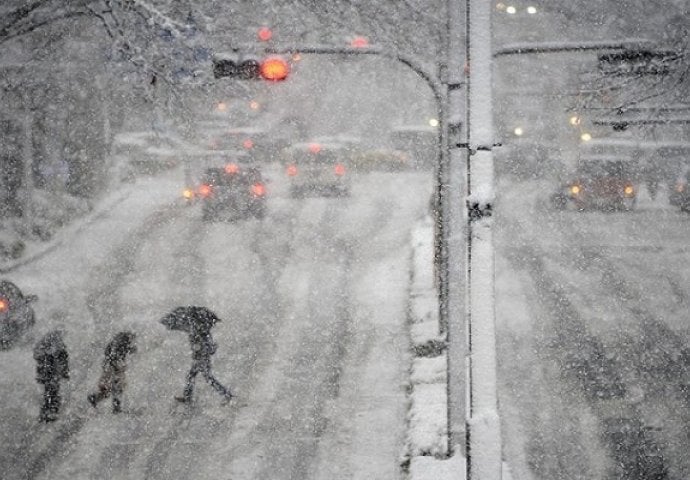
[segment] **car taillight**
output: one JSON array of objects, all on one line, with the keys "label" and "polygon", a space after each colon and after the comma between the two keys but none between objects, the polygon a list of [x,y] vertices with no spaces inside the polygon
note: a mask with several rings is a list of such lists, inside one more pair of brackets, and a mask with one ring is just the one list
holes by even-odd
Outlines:
[{"label": "car taillight", "polygon": [[212,189],[211,185],[203,184],[199,187],[198,191],[200,196],[205,198],[210,196],[212,193]]},{"label": "car taillight", "polygon": [[9,310],[9,304],[8,300],[4,298],[0,298],[0,313],[3,313]]},{"label": "car taillight", "polygon": [[345,166],[342,164],[336,164],[334,170],[336,175],[341,176],[345,175],[346,171]]},{"label": "car taillight", "polygon": [[243,148],[247,150],[249,150],[253,148],[254,146],[254,142],[250,139],[245,139],[242,144]]},{"label": "car taillight", "polygon": [[252,195],[256,197],[260,197],[264,196],[266,192],[265,187],[262,183],[256,183],[252,185],[251,190]]},{"label": "car taillight", "polygon": [[238,165],[234,163],[229,163],[225,165],[224,170],[227,174],[234,174],[238,173],[239,169]]},{"label": "car taillight", "polygon": [[298,174],[298,170],[296,166],[297,165],[289,165],[286,170],[287,175],[290,176],[295,176]]},{"label": "car taillight", "polygon": [[634,195],[635,191],[633,186],[631,185],[626,185],[624,188],[624,195],[630,197]]},{"label": "car taillight", "polygon": [[182,194],[185,199],[190,200],[194,197],[194,193],[192,189],[188,188],[185,188],[187,189],[184,189]]}]

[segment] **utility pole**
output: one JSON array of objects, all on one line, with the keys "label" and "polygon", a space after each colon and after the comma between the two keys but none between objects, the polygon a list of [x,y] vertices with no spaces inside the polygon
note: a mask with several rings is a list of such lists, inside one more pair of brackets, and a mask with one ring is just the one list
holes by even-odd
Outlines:
[{"label": "utility pole", "polygon": [[[441,209],[446,231],[442,244],[446,251],[444,256],[445,262],[442,272],[446,276],[441,283],[445,288],[441,308],[446,327],[448,374],[448,410],[449,452],[465,455],[467,394],[467,364],[468,352],[467,346],[466,275],[463,269],[467,256],[465,213],[463,209],[467,164],[467,137],[466,74],[465,70],[466,56],[465,46],[466,42],[465,28],[466,0],[447,0],[446,57],[445,71],[441,78],[445,85],[448,107],[445,111],[447,116],[441,124],[447,126],[446,164],[443,169],[445,174],[441,181],[442,188]],[[461,451],[453,451],[459,447]]]},{"label": "utility pole", "polygon": [[492,97],[491,2],[484,0],[447,0],[448,36],[446,85],[448,104],[447,115],[449,156],[447,197],[443,217],[450,223],[447,241],[448,254],[447,303],[448,329],[449,417],[451,446],[457,445],[463,433],[467,469],[464,476],[471,480],[501,480],[502,453],[496,384],[496,370],[494,292],[493,212],[494,194],[493,154],[494,140]]}]

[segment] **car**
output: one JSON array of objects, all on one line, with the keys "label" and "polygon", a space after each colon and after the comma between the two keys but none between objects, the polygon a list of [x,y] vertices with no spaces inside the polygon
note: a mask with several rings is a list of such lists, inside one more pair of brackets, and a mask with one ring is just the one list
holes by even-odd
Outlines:
[{"label": "car", "polygon": [[257,165],[254,156],[251,152],[235,150],[216,150],[201,148],[190,148],[186,153],[183,160],[184,165],[183,172],[184,178],[181,192],[183,201],[185,205],[190,206],[197,204],[199,200],[199,187],[203,182],[204,173],[206,169],[215,167],[221,165],[228,169],[232,169],[231,164],[235,164],[240,168],[245,168]]},{"label": "car", "polygon": [[9,280],[0,280],[0,349],[6,349],[10,347],[27,331],[35,324],[35,315],[32,304],[39,298],[33,294],[24,295],[19,287]]},{"label": "car", "polygon": [[290,184],[290,195],[295,198],[309,194],[346,196],[350,194],[351,182],[351,173],[349,169],[351,161],[349,151],[345,146],[335,143],[306,142],[293,144],[282,152],[282,160],[284,164],[286,175]]},{"label": "car", "polygon": [[669,205],[676,206],[683,208],[682,204],[684,197],[686,202],[690,193],[688,189],[690,188],[690,165],[686,165],[681,170],[674,180],[669,186]]},{"label": "car", "polygon": [[207,168],[202,177],[197,193],[201,206],[203,221],[214,221],[224,217],[230,220],[245,219],[251,217],[261,219],[265,217],[266,209],[266,186],[260,170],[254,166],[244,166],[234,163],[229,163],[222,167]]},{"label": "car", "polygon": [[638,189],[634,182],[634,168],[631,162],[614,157],[603,156],[599,157],[590,157],[580,160],[575,171],[567,181],[561,185],[551,198],[552,205],[558,209],[565,209],[569,207],[579,210],[596,209],[609,211],[616,210],[632,210],[636,203]]}]

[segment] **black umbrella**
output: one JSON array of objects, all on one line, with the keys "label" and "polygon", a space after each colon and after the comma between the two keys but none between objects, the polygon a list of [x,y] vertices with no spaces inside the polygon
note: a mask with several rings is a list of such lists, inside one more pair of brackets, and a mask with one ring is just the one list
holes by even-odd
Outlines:
[{"label": "black umbrella", "polygon": [[160,322],[170,330],[178,330],[190,333],[201,330],[208,330],[221,319],[213,312],[206,307],[190,306],[182,306],[176,308],[161,319]]}]

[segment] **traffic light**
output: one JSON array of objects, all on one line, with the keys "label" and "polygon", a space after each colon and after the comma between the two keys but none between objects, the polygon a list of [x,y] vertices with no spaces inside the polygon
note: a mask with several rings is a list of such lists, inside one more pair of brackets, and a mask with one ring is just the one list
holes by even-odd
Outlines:
[{"label": "traffic light", "polygon": [[260,74],[262,78],[271,81],[280,81],[286,79],[290,70],[288,62],[281,57],[276,56],[272,56],[262,60],[260,67]]},{"label": "traffic light", "polygon": [[213,58],[213,73],[215,78],[222,78],[224,77],[245,80],[253,80],[262,79],[272,81],[279,81],[284,80],[288,76],[290,69],[288,62],[280,56],[270,56],[262,59],[254,55],[233,53],[218,55]]}]

